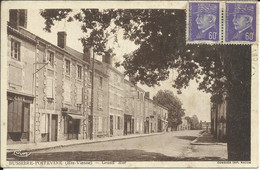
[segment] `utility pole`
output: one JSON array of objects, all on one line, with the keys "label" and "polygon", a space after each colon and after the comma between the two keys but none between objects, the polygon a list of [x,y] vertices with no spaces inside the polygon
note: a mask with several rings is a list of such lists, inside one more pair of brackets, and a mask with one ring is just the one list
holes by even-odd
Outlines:
[{"label": "utility pole", "polygon": [[94,66],[95,58],[94,49],[94,45],[92,48],[93,61],[92,59],[92,67],[91,82],[91,113],[90,120],[91,118],[90,123],[90,139],[93,140],[94,134],[94,121],[93,123],[94,119]]}]

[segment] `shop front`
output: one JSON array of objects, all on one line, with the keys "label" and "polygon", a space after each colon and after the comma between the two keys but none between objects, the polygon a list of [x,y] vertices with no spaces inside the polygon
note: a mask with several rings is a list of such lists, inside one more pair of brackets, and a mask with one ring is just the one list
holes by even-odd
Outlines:
[{"label": "shop front", "polygon": [[124,114],[124,135],[133,134],[134,132],[134,118],[130,115]]},{"label": "shop front", "polygon": [[30,139],[30,106],[33,102],[33,98],[31,97],[21,95],[12,93],[7,93],[8,106],[7,113],[8,111],[7,118],[7,142],[8,144],[13,143],[28,143]]},{"label": "shop front", "polygon": [[67,140],[78,139],[79,139],[80,130],[80,126],[84,118],[80,113],[73,111],[63,111],[64,123],[64,132],[66,136],[67,134]]}]

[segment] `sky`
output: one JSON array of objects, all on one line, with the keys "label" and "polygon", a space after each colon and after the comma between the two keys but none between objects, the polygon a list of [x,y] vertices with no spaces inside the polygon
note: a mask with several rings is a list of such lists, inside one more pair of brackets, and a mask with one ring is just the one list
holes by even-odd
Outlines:
[{"label": "sky", "polygon": [[[182,89],[182,94],[178,95],[177,90],[172,87],[172,81],[176,75],[172,74],[169,79],[160,83],[160,86],[150,87],[150,88],[144,85],[138,85],[143,89],[150,92],[150,96],[152,97],[160,90],[169,90],[173,91],[176,96],[181,100],[183,104],[183,108],[185,109],[186,116],[191,116],[195,114],[198,116],[199,120],[206,121],[210,121],[210,94],[207,94],[201,91],[197,90],[198,85],[193,80],[190,84],[186,89]],[[62,31],[67,31],[67,46],[79,51],[82,52],[82,44],[78,39],[84,35],[80,28],[80,23],[76,22],[70,23],[62,21],[60,22],[56,22],[54,27],[52,28],[52,32],[48,33],[43,30],[44,26],[44,19],[40,15],[38,10],[32,9],[28,9],[28,18],[27,29],[31,32],[55,45],[57,44],[57,32]],[[135,50],[138,46],[135,46],[133,42],[125,40],[118,38],[118,44],[114,44],[112,40],[109,43],[109,45],[114,47],[116,56],[114,57],[113,62],[120,61],[124,60],[123,59],[122,55],[130,53]],[[120,71],[123,71],[123,68],[119,68]],[[123,34],[120,30],[118,34]]]}]

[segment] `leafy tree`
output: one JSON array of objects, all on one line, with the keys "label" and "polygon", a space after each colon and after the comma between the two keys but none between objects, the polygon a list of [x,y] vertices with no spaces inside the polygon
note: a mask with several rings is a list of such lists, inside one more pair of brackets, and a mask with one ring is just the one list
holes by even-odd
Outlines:
[{"label": "leafy tree", "polygon": [[[159,85],[161,81],[165,80],[169,78],[169,69],[175,69],[178,74],[176,79],[174,80],[173,87],[179,89],[184,88],[189,85],[190,80],[196,80],[199,84],[199,89],[214,95],[220,95],[224,92],[228,93],[227,125],[228,160],[250,160],[250,116],[251,58],[251,46],[247,45],[187,45],[185,38],[185,16],[186,14],[184,10],[179,10],[167,9],[163,10],[159,9],[141,9],[137,10],[127,9],[119,9],[115,10],[111,9],[106,10],[90,9],[83,9],[71,18],[69,15],[60,15],[62,9],[49,9],[47,10],[42,10],[41,15],[49,22],[45,22],[47,31],[51,30],[52,22],[63,18],[69,21],[76,19],[82,23],[82,31],[87,35],[81,38],[84,48],[89,44],[93,45],[95,52],[102,53],[108,50],[106,46],[108,40],[113,34],[116,42],[118,29],[123,29],[125,38],[134,42],[139,48],[131,54],[125,55],[123,63],[116,63],[125,67],[125,74],[133,77],[133,81],[138,81],[149,86]],[[56,13],[59,17],[54,17]]]},{"label": "leafy tree", "polygon": [[185,118],[187,121],[191,126],[191,130],[199,130],[200,129],[200,125],[197,115],[193,115],[192,117],[186,116]]},{"label": "leafy tree", "polygon": [[168,108],[168,127],[172,127],[171,128],[176,130],[177,126],[182,123],[181,117],[185,115],[184,109],[182,107],[182,103],[178,98],[178,97],[174,95],[172,91],[168,90],[161,90],[157,92],[157,93],[153,98],[153,100],[162,105]]}]

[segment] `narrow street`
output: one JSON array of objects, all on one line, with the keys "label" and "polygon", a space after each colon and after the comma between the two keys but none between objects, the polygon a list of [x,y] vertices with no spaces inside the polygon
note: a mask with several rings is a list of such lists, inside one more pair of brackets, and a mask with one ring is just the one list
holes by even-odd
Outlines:
[{"label": "narrow street", "polygon": [[176,131],[157,135],[135,138],[89,144],[85,144],[63,147],[32,152],[30,156],[26,158],[20,158],[16,157],[12,154],[8,154],[7,160],[11,161],[14,160],[28,160],[41,161],[45,160],[56,161],[182,161],[199,160],[203,161],[208,160],[208,161],[225,160],[227,159],[227,150],[226,146],[216,145],[192,145],[189,143],[198,137],[200,131]]}]

